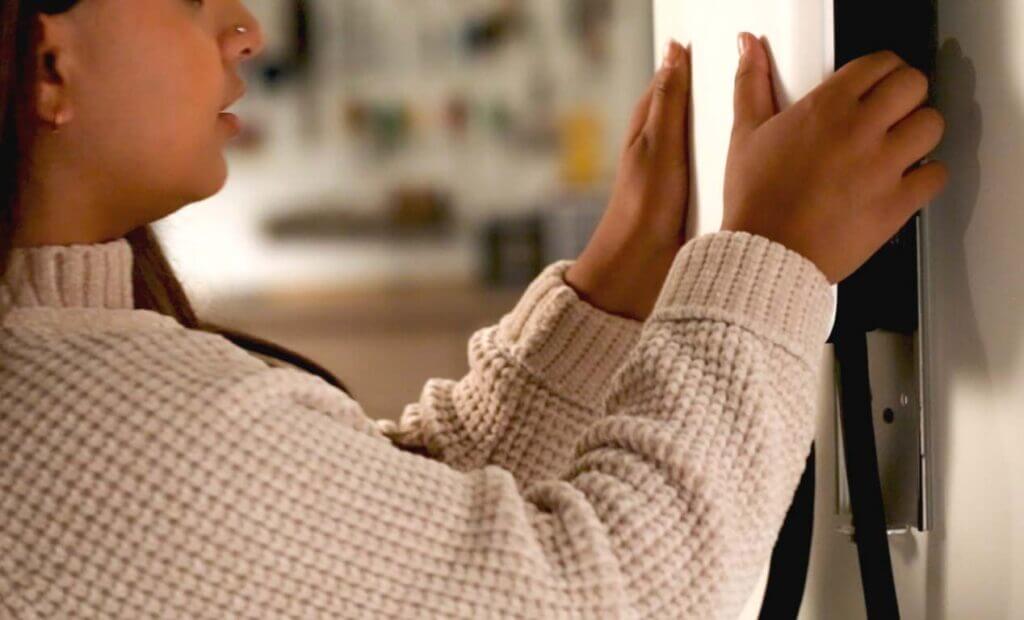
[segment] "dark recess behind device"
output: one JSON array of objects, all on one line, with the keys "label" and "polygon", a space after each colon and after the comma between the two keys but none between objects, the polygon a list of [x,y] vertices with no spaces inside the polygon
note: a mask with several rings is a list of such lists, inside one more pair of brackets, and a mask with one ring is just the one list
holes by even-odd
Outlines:
[{"label": "dark recess behind device", "polygon": [[[902,333],[913,333],[918,327],[917,215],[904,228],[841,287],[837,327],[862,331],[881,329]],[[937,35],[937,10],[934,0],[857,0],[835,2],[836,68],[854,59],[879,50],[893,50],[913,66],[923,71],[931,81],[934,76]]]}]

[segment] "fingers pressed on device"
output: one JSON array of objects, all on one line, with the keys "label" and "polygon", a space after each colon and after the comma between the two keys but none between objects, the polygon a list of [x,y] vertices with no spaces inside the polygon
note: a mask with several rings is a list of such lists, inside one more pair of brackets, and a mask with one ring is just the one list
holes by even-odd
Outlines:
[{"label": "fingers pressed on device", "polygon": [[656,81],[653,79],[642,96],[635,106],[630,120],[627,132],[627,144],[633,144],[645,128],[650,111],[653,95],[655,89]]},{"label": "fingers pressed on device", "polygon": [[650,108],[643,131],[649,141],[653,144],[665,141],[680,142],[685,134],[690,91],[690,73],[689,56],[685,48],[675,40],[671,40],[668,44],[662,66],[655,77],[650,99]]},{"label": "fingers pressed on device", "polygon": [[882,128],[887,129],[903,120],[917,108],[926,102],[928,97],[928,80],[924,73],[913,67],[906,65],[892,72],[863,97],[864,111],[872,124]]},{"label": "fingers pressed on device", "polygon": [[891,129],[886,138],[885,151],[902,173],[929,154],[938,146],[942,139],[945,131],[945,121],[943,116],[936,108],[927,107],[918,109]]},{"label": "fingers pressed on device", "polygon": [[771,77],[771,67],[767,52],[762,42],[752,34],[744,32],[738,36],[740,59],[735,80],[734,103],[734,136],[748,134],[773,117],[777,112]]},{"label": "fingers pressed on device", "polygon": [[948,167],[944,163],[937,161],[931,161],[907,173],[901,182],[899,188],[901,205],[905,205],[905,209],[901,216],[906,221],[939,195],[945,187],[949,179]]},{"label": "fingers pressed on device", "polygon": [[892,51],[879,51],[849,62],[838,70],[831,80],[833,84],[843,88],[849,93],[859,98],[876,86],[882,80],[894,71],[906,65],[905,61]]}]

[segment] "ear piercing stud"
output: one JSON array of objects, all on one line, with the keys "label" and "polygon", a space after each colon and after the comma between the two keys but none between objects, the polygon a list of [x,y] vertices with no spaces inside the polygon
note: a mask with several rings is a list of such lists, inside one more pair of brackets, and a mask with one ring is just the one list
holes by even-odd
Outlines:
[{"label": "ear piercing stud", "polygon": [[56,133],[60,131],[62,127],[66,122],[65,118],[65,114],[63,110],[56,112],[51,124],[52,124],[52,133]]}]

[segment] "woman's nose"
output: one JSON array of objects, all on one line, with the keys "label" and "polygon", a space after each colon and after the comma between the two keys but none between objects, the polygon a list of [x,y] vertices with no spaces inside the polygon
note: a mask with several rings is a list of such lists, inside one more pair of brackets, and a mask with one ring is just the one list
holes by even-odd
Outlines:
[{"label": "woman's nose", "polygon": [[237,61],[244,61],[259,55],[263,51],[265,44],[264,34],[260,23],[247,10],[241,13],[242,19],[234,20],[229,26],[225,38],[225,53],[227,57]]}]

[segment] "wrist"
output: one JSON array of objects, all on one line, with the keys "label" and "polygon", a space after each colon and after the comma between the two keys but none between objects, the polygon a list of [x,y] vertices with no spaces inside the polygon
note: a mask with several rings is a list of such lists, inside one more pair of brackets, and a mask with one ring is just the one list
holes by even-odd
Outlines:
[{"label": "wrist", "polygon": [[613,280],[609,281],[596,273],[589,272],[584,268],[578,268],[575,263],[564,275],[565,283],[572,288],[580,299],[595,308],[603,312],[625,318],[642,321],[649,315],[649,311],[645,312],[644,308],[638,307],[635,301],[627,298]]},{"label": "wrist", "polygon": [[659,251],[648,256],[624,255],[617,258],[606,254],[598,256],[584,252],[565,273],[563,278],[582,300],[604,312],[633,320],[644,321],[650,316],[669,270],[678,252],[677,247],[674,251]]}]

